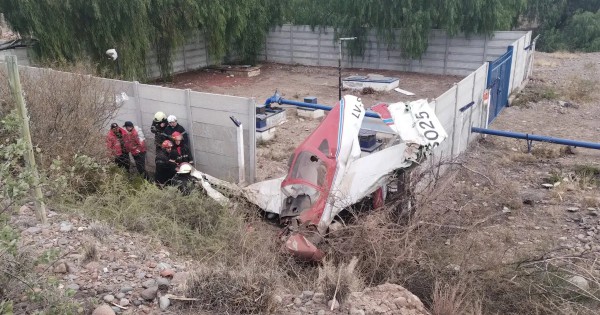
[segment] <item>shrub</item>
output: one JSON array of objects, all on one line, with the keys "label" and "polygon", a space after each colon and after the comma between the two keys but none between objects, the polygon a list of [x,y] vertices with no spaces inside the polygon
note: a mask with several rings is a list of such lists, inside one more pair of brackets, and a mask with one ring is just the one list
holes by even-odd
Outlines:
[{"label": "shrub", "polygon": [[[69,162],[76,154],[89,156],[97,158],[104,157],[106,152],[103,128],[109,119],[113,117],[119,107],[115,100],[115,94],[110,85],[99,79],[86,75],[62,72],[46,69],[30,69],[20,72],[22,86],[30,118],[32,137],[34,144],[41,156],[40,161],[43,166],[49,166],[54,158],[60,157]],[[4,100],[9,108],[15,108],[14,100],[11,96],[8,84],[0,84],[0,100]],[[0,81],[7,82],[6,71],[0,68]],[[80,66],[68,70],[81,73],[85,71],[85,66]]]},{"label": "shrub", "polygon": [[239,216],[230,209],[224,208],[197,190],[188,196],[184,196],[174,187],[159,189],[152,183],[146,182],[140,183],[138,187],[133,187],[129,179],[118,173],[108,175],[97,191],[85,197],[81,202],[79,198],[64,198],[54,202],[60,202],[64,207],[79,211],[94,219],[106,222],[133,231],[156,236],[166,245],[181,253],[189,254],[195,257],[203,256],[218,251],[229,243],[229,239],[237,236],[235,233],[243,228],[243,217]]},{"label": "shrub", "polygon": [[276,283],[272,277],[264,273],[260,273],[255,270],[247,269],[236,271],[221,269],[209,269],[200,271],[192,275],[186,283],[186,297],[197,298],[197,301],[191,303],[191,307],[198,307],[223,314],[268,314],[275,310],[277,306],[273,299],[276,287]]},{"label": "shrub", "polygon": [[318,285],[328,300],[335,299],[341,303],[345,301],[349,296],[353,292],[359,291],[363,285],[362,282],[355,273],[355,269],[358,262],[358,258],[353,258],[347,263],[342,263],[335,265],[330,261],[324,261],[319,269]]}]

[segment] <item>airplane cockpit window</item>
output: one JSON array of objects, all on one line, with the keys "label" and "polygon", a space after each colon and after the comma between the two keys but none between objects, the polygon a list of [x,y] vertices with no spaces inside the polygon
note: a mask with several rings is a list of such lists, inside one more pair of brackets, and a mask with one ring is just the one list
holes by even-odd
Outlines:
[{"label": "airplane cockpit window", "polygon": [[318,186],[322,186],[325,184],[325,180],[327,172],[327,168],[323,161],[313,153],[306,151],[302,151],[304,152],[299,153],[294,165],[292,173],[292,178],[302,179],[314,185]]},{"label": "airplane cockpit window", "polygon": [[323,153],[325,156],[329,156],[330,155],[329,146],[327,139],[323,139],[323,140],[319,146],[319,151]]}]

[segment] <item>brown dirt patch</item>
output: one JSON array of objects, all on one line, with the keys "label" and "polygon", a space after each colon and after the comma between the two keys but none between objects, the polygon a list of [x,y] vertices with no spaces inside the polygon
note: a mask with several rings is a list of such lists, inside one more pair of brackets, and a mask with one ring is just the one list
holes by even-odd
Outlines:
[{"label": "brown dirt patch", "polygon": [[[226,74],[207,70],[202,70],[176,75],[172,83],[166,85],[172,87],[190,89],[195,91],[255,98],[257,103],[262,103],[277,90],[283,98],[302,101],[305,96],[315,96],[320,104],[333,106],[337,101],[338,91],[338,68],[326,67],[315,67],[266,63],[261,66],[261,75],[254,77],[249,77],[230,76]],[[315,128],[320,121],[312,121],[303,119],[296,116],[295,108],[287,108],[287,122],[278,127],[277,135],[274,140],[258,146],[257,157],[257,181],[284,176],[287,168],[285,163],[289,155]],[[408,96],[394,91],[373,93],[364,95],[359,91],[345,90],[342,94],[351,94],[361,97],[366,107],[370,107],[380,102],[389,102],[410,101],[424,98],[435,99],[463,78],[456,76],[444,76],[404,72],[360,69],[343,69],[342,76],[346,77],[352,75],[366,75],[370,73],[375,73],[400,79],[400,88],[413,92],[416,96]]]}]

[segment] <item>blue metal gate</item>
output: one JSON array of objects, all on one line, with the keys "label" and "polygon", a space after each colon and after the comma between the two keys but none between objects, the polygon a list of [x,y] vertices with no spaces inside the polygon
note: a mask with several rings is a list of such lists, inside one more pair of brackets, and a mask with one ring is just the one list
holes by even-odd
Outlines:
[{"label": "blue metal gate", "polygon": [[489,62],[488,81],[487,89],[490,89],[489,114],[488,123],[491,123],[508,103],[510,77],[513,51],[513,46],[509,46],[507,52],[496,60],[492,62]]}]

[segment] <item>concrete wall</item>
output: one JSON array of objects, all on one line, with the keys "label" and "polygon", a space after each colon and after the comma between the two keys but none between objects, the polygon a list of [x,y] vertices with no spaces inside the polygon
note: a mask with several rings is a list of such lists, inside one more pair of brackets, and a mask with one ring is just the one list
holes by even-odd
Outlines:
[{"label": "concrete wall", "polygon": [[117,119],[120,123],[130,119],[142,127],[147,139],[147,146],[150,151],[148,161],[150,165],[154,165],[154,136],[150,131],[150,127],[154,114],[158,111],[162,111],[169,115],[175,115],[180,123],[189,134],[196,168],[218,178],[237,183],[239,173],[238,162],[236,128],[229,117],[234,116],[242,122],[244,130],[244,153],[246,169],[246,181],[254,182],[255,172],[255,152],[256,146],[254,122],[255,112],[255,99],[206,93],[194,92],[190,90],[175,89],[137,83],[133,82],[133,94],[128,94],[130,100],[125,103],[117,114]]},{"label": "concrete wall", "polygon": [[0,51],[0,61],[4,63],[5,56],[10,55],[16,55],[19,65],[29,66],[30,64],[30,60],[28,54],[28,50],[25,48],[15,48],[17,49],[12,49],[4,50]]},{"label": "concrete wall", "polygon": [[435,168],[441,168],[440,173],[443,173],[448,167],[443,164],[455,159],[462,153],[466,151],[469,143],[476,139],[476,135],[470,132],[471,127],[486,127],[488,105],[483,103],[483,95],[486,87],[488,67],[488,63],[484,63],[475,71],[470,74],[450,89],[435,99],[432,103],[435,109],[436,114],[448,134],[448,138],[438,147],[434,149],[431,161]]},{"label": "concrete wall", "polygon": [[[183,47],[178,48],[173,55],[173,69],[174,73],[180,73],[199,69],[207,66],[212,63],[209,58],[205,38],[202,33],[195,33],[188,36],[187,40]],[[147,68],[148,74],[150,78],[156,78],[160,77],[160,70],[156,61],[156,55],[153,49],[151,50],[146,59]]]},{"label": "concrete wall", "polygon": [[[121,107],[110,122],[116,122],[121,125],[128,120],[141,127],[146,137],[147,148],[149,152],[147,156],[147,166],[153,169],[155,156],[154,147],[154,136],[150,131],[150,126],[155,112],[160,111],[177,116],[179,122],[189,133],[194,154],[195,167],[201,171],[221,179],[233,182],[238,182],[239,174],[237,148],[238,146],[236,128],[229,117],[234,116],[243,123],[244,133],[244,151],[246,171],[246,181],[250,183],[254,182],[255,174],[255,152],[256,148],[255,131],[255,99],[196,92],[189,90],[174,89],[142,84],[134,82],[97,78],[98,83],[115,91],[115,100],[121,103]],[[46,72],[68,76],[77,76],[76,74],[32,67],[19,66],[20,73],[28,73],[40,78]]]},{"label": "concrete wall", "polygon": [[530,31],[510,45],[513,46],[513,51],[511,73],[511,80],[509,84],[509,94],[520,88],[525,79],[528,77],[532,64],[531,60],[534,50],[530,46],[532,39],[532,33]]},{"label": "concrete wall", "polygon": [[[378,41],[375,31],[370,32],[368,36],[364,58],[359,57],[349,58],[344,48],[343,52],[343,67],[406,71],[423,73],[457,75],[467,75],[479,68],[482,63],[494,60],[505,52],[507,47],[527,33],[522,31],[496,32],[491,39],[484,36],[462,36],[448,37],[443,30],[432,30],[429,36],[429,45],[425,54],[419,60],[414,60],[402,58],[400,49],[388,49],[386,45]],[[332,28],[318,29],[313,32],[309,26],[301,26],[285,25],[271,31],[266,41],[266,49],[262,56],[264,60],[278,63],[311,65],[316,66],[337,66],[338,50],[337,41],[334,41],[334,32]]]}]

